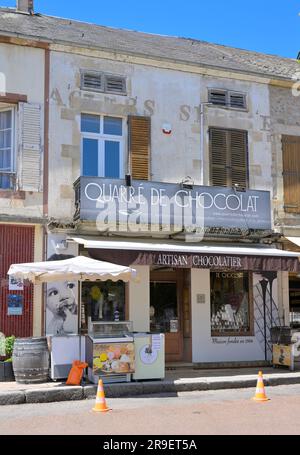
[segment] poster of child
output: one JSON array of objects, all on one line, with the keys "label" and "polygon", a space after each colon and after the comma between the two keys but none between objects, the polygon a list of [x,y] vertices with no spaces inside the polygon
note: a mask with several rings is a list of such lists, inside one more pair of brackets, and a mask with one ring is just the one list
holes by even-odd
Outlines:
[{"label": "poster of child", "polygon": [[[78,287],[77,282],[62,281],[60,282],[51,283],[47,285],[46,314],[46,335],[59,335],[78,334]],[[67,259],[74,256],[64,255],[53,255],[47,260],[58,260]]]}]

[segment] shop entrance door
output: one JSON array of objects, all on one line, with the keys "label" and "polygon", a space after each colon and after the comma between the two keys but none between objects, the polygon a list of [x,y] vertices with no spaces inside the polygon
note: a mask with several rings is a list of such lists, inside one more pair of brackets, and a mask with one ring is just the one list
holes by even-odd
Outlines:
[{"label": "shop entrance door", "polygon": [[182,279],[181,274],[176,271],[168,272],[162,272],[156,271],[151,273],[150,290],[150,328],[151,332],[161,333],[165,333],[165,348],[166,362],[172,362],[181,361],[183,356],[183,343],[182,320],[181,314],[182,310]]}]

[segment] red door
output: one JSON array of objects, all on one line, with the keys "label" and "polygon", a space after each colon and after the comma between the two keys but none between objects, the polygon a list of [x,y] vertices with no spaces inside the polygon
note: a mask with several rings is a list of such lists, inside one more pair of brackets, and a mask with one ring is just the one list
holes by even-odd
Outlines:
[{"label": "red door", "polygon": [[[33,332],[33,286],[24,282],[24,291],[9,291],[9,285],[7,277],[7,273],[11,264],[19,263],[34,262],[34,227],[30,226],[6,225],[0,223],[0,331],[7,336],[15,335],[17,337],[31,337]],[[23,298],[23,311],[21,316],[8,316],[8,307],[7,303],[9,294],[21,295]]]}]

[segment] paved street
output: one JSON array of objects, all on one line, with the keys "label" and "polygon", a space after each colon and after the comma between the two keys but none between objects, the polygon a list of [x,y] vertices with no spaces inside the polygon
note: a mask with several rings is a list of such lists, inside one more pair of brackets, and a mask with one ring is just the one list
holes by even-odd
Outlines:
[{"label": "paved street", "polygon": [[91,411],[95,400],[28,405],[6,406],[0,408],[0,435],[22,434],[61,435],[71,434],[92,435],[158,435],[245,434],[300,434],[300,385],[288,385],[290,386],[267,387],[266,392],[271,401],[264,403],[257,403],[250,399],[255,394],[255,389],[226,390],[182,393],[178,397],[162,396],[118,399],[110,399],[106,401],[112,409],[110,413],[96,414]]}]

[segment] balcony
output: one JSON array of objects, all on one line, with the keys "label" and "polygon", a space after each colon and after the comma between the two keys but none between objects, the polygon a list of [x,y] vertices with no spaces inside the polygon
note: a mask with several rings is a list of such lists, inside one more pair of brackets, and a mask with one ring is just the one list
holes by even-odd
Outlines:
[{"label": "balcony", "polygon": [[96,222],[98,230],[109,230],[113,232],[118,232],[123,229],[127,230],[130,224],[136,231],[143,232],[143,230],[160,233],[170,233],[195,232],[195,229],[202,232],[235,234],[240,236],[259,231],[261,234],[272,233],[270,192],[266,191],[248,190],[236,188],[195,186],[182,183],[178,184],[133,180],[131,186],[126,186],[125,180],[94,177],[81,177],[74,183],[75,197],[75,208],[74,221],[82,223],[89,222]]}]

